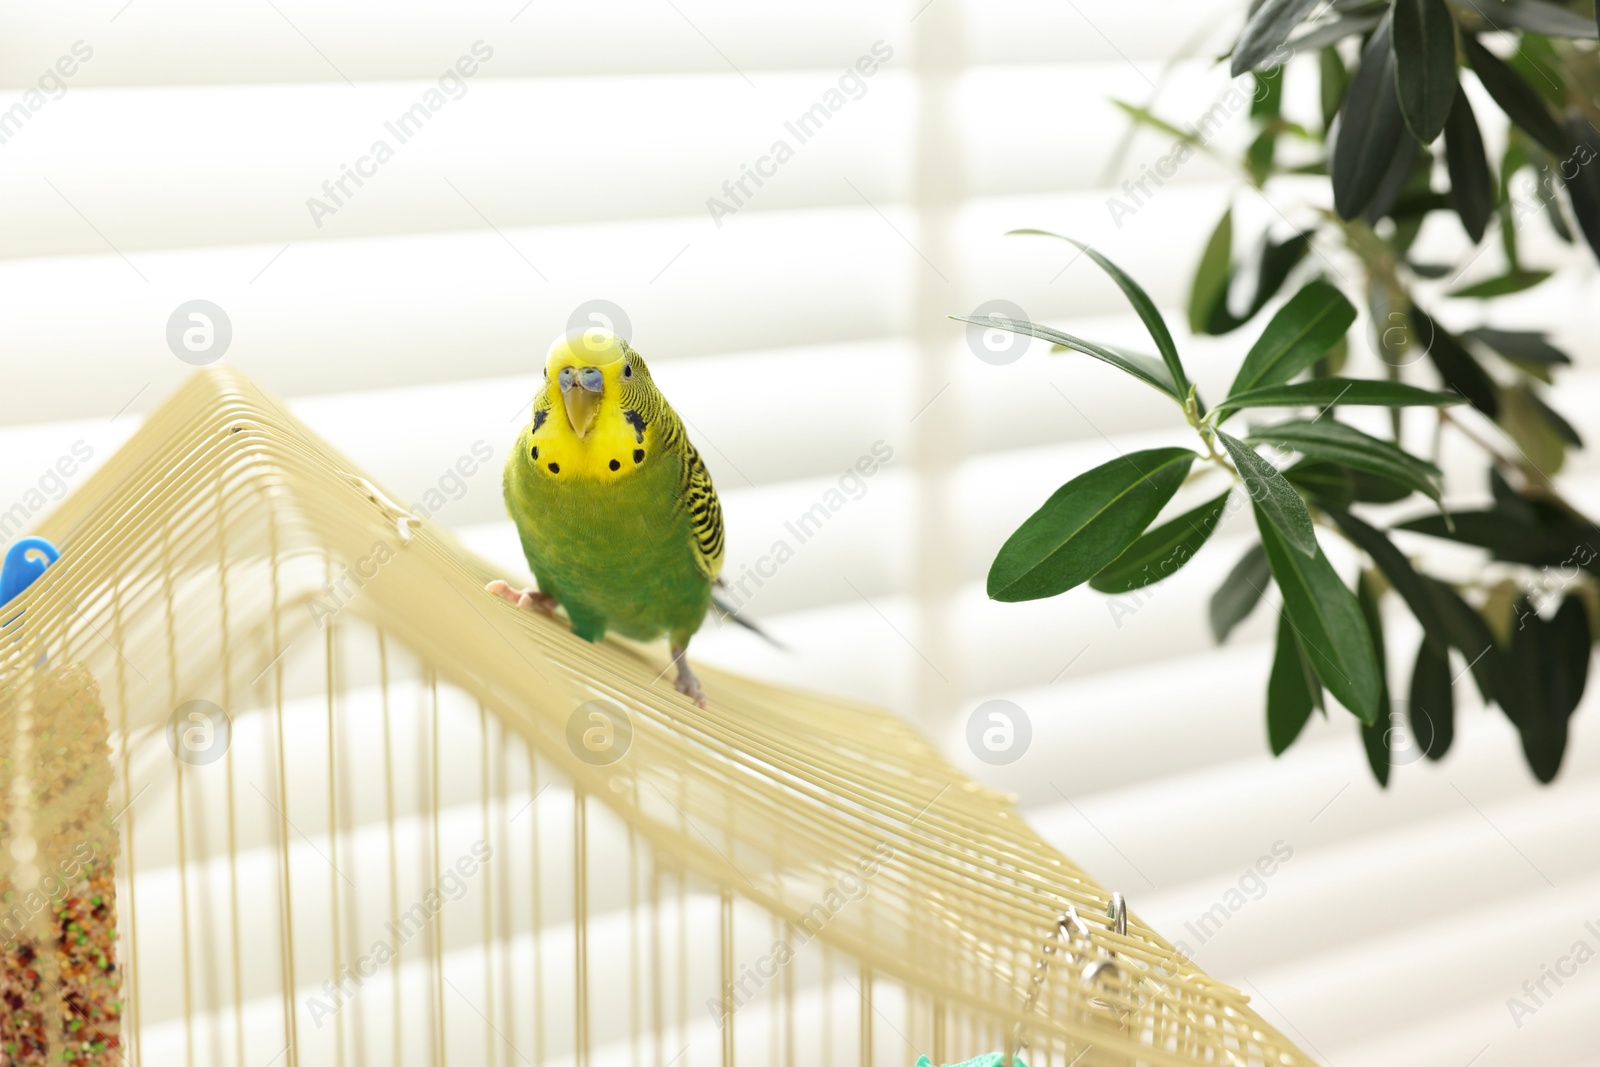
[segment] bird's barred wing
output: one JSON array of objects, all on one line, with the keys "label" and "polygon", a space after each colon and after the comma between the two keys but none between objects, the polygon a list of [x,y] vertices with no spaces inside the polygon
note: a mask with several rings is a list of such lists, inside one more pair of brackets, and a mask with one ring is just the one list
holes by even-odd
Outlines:
[{"label": "bird's barred wing", "polygon": [[724,525],[721,507],[709,474],[698,452],[685,436],[683,440],[685,446],[684,479],[681,496],[690,515],[693,546],[697,564],[708,579],[715,579],[721,568],[724,551]]}]

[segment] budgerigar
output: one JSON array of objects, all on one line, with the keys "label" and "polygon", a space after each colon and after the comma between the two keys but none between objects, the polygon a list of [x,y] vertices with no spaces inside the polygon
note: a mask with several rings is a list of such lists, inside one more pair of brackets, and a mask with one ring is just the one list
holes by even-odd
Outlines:
[{"label": "budgerigar", "polygon": [[558,605],[565,609],[575,634],[596,642],[609,630],[640,641],[667,635],[677,670],[676,689],[704,708],[705,695],[684,654],[688,643],[706,617],[724,554],[724,519],[710,476],[677,415],[656,386],[643,360],[624,340],[590,330],[558,339],[547,353],[543,383],[533,402],[531,422],[522,430],[504,468],[504,497],[539,588],[519,591],[501,580],[489,583],[488,590],[524,608],[552,613]]}]

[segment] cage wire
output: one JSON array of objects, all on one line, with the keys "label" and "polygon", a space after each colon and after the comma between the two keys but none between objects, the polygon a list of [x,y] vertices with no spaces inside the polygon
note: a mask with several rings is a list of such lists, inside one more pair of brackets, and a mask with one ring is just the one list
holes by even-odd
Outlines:
[{"label": "cage wire", "polygon": [[0,1064],[201,1065],[553,1064],[595,1067],[951,1062],[1026,1040],[1020,1058],[1045,1065],[1311,1064],[1233,989],[1210,978],[1134,915],[1116,932],[1104,889],[1029,829],[1007,797],[967,779],[907,725],[880,709],[702,669],[710,706],[697,710],[663,683],[664,652],[614,639],[590,646],[557,621],[510,608],[482,591],[496,573],[439,527],[411,515],[239,373],[213,368],[196,374],[39,527],[63,554],[6,612],[0,643],[1,889]]}]

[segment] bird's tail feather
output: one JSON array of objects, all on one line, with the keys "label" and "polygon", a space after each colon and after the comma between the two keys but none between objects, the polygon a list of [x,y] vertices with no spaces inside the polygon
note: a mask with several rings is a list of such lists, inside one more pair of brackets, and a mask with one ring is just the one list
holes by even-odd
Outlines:
[{"label": "bird's tail feather", "polygon": [[778,649],[789,652],[788,647],[781,643],[756,623],[740,614],[739,610],[725,600],[714,591],[712,595],[712,610],[718,617],[732,622],[750,631]]}]

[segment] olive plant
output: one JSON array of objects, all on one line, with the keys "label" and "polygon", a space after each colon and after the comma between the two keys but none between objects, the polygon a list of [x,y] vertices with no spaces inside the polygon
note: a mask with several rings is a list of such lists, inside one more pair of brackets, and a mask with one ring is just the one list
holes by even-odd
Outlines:
[{"label": "olive plant", "polygon": [[[1290,234],[1265,233],[1241,252],[1231,208],[1218,221],[1197,264],[1187,310],[1192,334],[1226,336],[1262,320],[1224,397],[1209,404],[1190,381],[1169,328],[1145,290],[1097,250],[1072,242],[1115,281],[1140,317],[1160,358],[1147,357],[1017,318],[960,316],[966,321],[1035,337],[1106,362],[1166,396],[1197,437],[1197,447],[1135,451],[1069,479],[1004,542],[988,575],[988,595],[1004,602],[1055,596],[1080,584],[1117,595],[1167,578],[1200,550],[1231,508],[1250,508],[1258,535],[1209,602],[1210,628],[1221,643],[1276,583],[1281,604],[1266,694],[1268,744],[1278,755],[1331,698],[1357,718],[1368,763],[1380,784],[1410,755],[1439,760],[1453,744],[1456,683],[1471,684],[1517,728],[1528,767],[1545,784],[1560,771],[1571,716],[1584,690],[1600,606],[1600,531],[1552,480],[1582,437],[1545,399],[1569,358],[1543,332],[1480,326],[1452,333],[1433,312],[1451,302],[1450,321],[1486,317],[1489,301],[1544,284],[1552,272],[1524,259],[1518,239],[1531,224],[1600,252],[1600,62],[1593,5],[1502,0],[1255,0],[1228,59],[1234,77],[1251,76],[1250,143],[1237,163],[1241,191],[1311,176],[1331,186],[1331,208],[1302,204],[1303,227]],[[1498,564],[1487,579],[1447,579],[1419,563],[1390,536],[1394,529],[1474,546]],[[1462,511],[1445,505],[1437,452],[1448,433],[1480,453],[1491,503]],[[1418,620],[1422,635],[1400,676],[1388,671],[1381,605],[1392,594]],[[1425,261],[1413,253],[1424,219],[1450,215],[1474,245],[1457,263]],[[1505,151],[1491,163],[1464,80],[1478,83],[1505,129]],[[1157,524],[1156,518],[1180,486],[1211,469],[1219,490],[1196,508]],[[1216,153],[1201,130],[1184,128],[1140,106],[1118,102],[1135,122],[1164,131],[1196,152]],[[1335,572],[1318,539],[1343,539],[1362,560],[1352,585]],[[1315,79],[1317,114],[1286,113],[1284,79]],[[1378,357],[1369,376],[1347,374],[1348,352],[1363,341],[1356,306],[1367,309],[1366,346]],[[1489,280],[1457,284],[1493,241],[1506,266]],[[1381,436],[1351,425],[1355,407],[1387,408]],[[1327,272],[1336,259],[1358,269]]]}]

